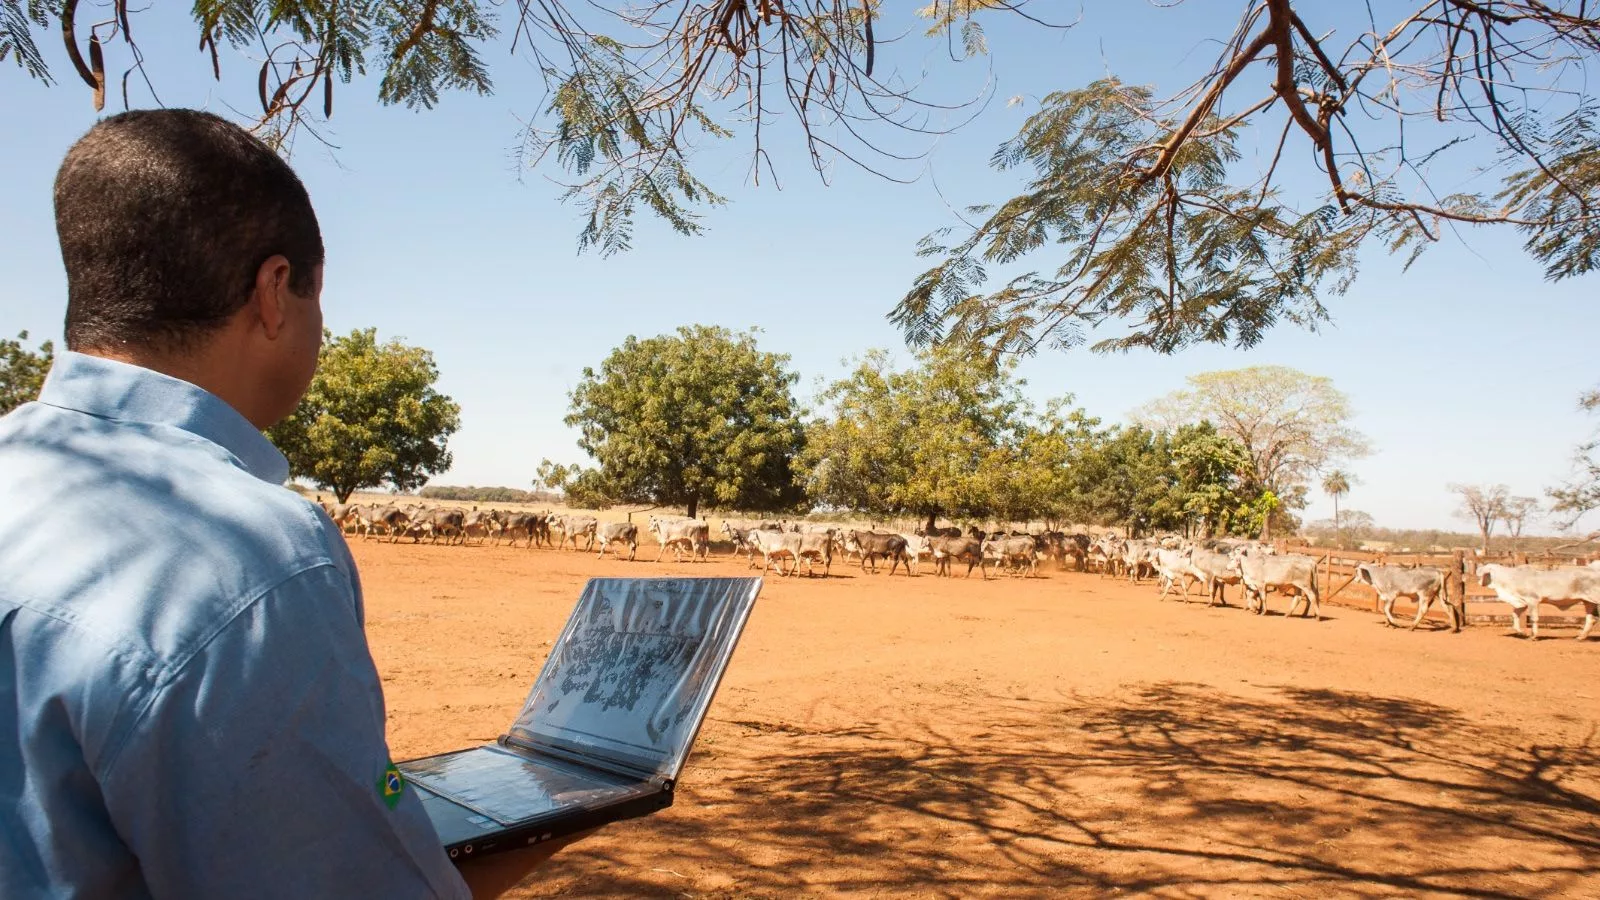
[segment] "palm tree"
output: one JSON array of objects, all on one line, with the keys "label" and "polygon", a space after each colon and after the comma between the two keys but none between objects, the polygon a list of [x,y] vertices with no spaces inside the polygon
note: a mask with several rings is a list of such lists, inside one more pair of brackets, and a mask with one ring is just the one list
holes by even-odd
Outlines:
[{"label": "palm tree", "polygon": [[1339,502],[1341,497],[1349,492],[1351,485],[1349,475],[1341,470],[1335,470],[1327,474],[1322,483],[1322,489],[1333,499],[1334,507],[1335,540],[1336,544],[1340,543],[1340,521]]}]

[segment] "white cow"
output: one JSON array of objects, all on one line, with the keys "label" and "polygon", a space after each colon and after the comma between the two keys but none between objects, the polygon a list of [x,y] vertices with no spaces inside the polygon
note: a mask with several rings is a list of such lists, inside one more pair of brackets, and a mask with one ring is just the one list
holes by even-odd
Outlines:
[{"label": "white cow", "polygon": [[[567,542],[571,542],[574,550],[578,550],[578,537],[586,537],[585,551],[593,550],[599,524],[595,517],[586,515],[561,515],[549,518],[549,526],[553,532],[560,532],[560,539],[557,545],[557,549],[565,549]],[[530,547],[533,542],[530,537]]]},{"label": "white cow", "polygon": [[[791,574],[797,568],[802,536],[794,532],[754,531],[747,536],[750,544],[763,558],[763,575],[770,569],[776,559],[780,575]],[[791,562],[790,572],[784,572],[783,561],[787,557]],[[755,567],[752,559],[749,567]]]},{"label": "white cow", "polygon": [[658,563],[669,546],[674,550],[676,560],[681,561],[683,554],[686,550],[692,560],[696,556],[707,562],[710,530],[708,523],[702,520],[679,517],[660,517],[652,516],[649,521],[649,529],[660,546],[657,561]]},{"label": "white cow", "polygon": [[1191,572],[1188,550],[1162,548],[1151,551],[1149,557],[1161,584],[1161,592],[1158,599],[1164,599],[1175,584],[1179,588],[1181,597],[1187,602],[1189,579],[1202,580],[1200,576]]},{"label": "white cow", "polygon": [[1585,622],[1577,638],[1581,641],[1587,638],[1600,612],[1600,571],[1585,567],[1563,567],[1549,570],[1528,566],[1508,566],[1497,564],[1486,564],[1478,567],[1477,576],[1481,585],[1493,589],[1498,597],[1512,607],[1514,633],[1523,634],[1521,619],[1525,612],[1531,621],[1532,639],[1537,640],[1540,603],[1548,603],[1564,610],[1574,606],[1581,607],[1585,614]]},{"label": "white cow", "polygon": [[931,560],[933,551],[928,536],[911,533],[901,533],[900,536],[906,540],[906,552],[908,559],[908,565],[912,575],[917,574],[918,562],[925,557]]}]

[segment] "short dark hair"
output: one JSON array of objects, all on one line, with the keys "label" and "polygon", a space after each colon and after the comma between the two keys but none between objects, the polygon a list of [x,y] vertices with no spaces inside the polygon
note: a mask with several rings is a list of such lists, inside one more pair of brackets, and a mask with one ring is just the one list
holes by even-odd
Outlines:
[{"label": "short dark hair", "polygon": [[183,109],[131,110],[100,121],[69,150],[54,181],[56,224],[69,288],[65,333],[68,348],[106,348],[126,343],[144,344],[163,351],[180,350],[221,325],[248,301],[260,264],[280,253],[290,261],[290,290],[309,295],[324,254],[318,222],[303,184],[283,159],[249,132],[213,114]]}]

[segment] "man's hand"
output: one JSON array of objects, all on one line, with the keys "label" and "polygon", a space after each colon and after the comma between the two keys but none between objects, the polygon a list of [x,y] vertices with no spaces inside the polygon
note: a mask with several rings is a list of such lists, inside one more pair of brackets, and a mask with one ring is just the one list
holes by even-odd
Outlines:
[{"label": "man's hand", "polygon": [[493,900],[519,884],[536,868],[562,849],[601,830],[598,828],[538,843],[522,849],[504,852],[462,862],[457,868],[470,889],[475,900]]}]

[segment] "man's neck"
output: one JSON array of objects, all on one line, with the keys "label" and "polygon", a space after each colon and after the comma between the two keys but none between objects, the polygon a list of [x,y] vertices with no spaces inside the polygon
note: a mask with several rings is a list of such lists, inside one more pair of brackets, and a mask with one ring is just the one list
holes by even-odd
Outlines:
[{"label": "man's neck", "polygon": [[259,428],[269,427],[262,424],[260,412],[251,402],[253,394],[237,359],[231,359],[220,347],[221,341],[212,341],[182,353],[162,352],[151,348],[125,344],[119,346],[78,348],[78,352],[141,367],[190,383],[218,397]]}]

